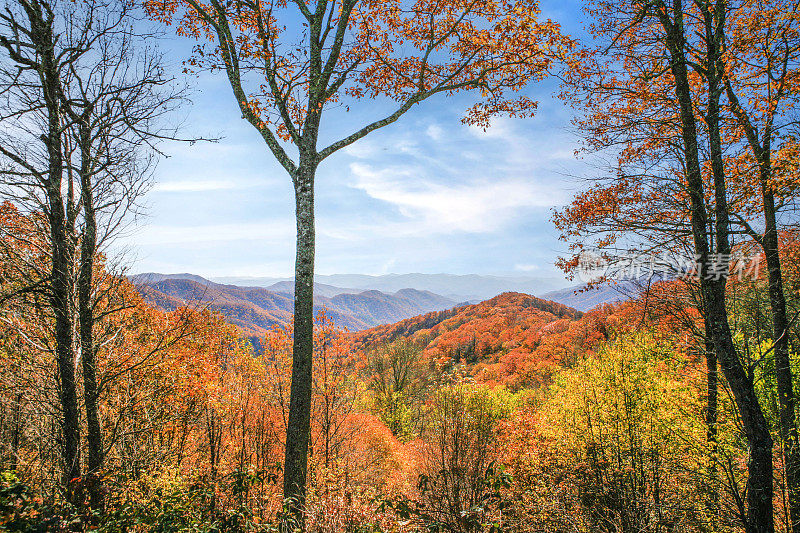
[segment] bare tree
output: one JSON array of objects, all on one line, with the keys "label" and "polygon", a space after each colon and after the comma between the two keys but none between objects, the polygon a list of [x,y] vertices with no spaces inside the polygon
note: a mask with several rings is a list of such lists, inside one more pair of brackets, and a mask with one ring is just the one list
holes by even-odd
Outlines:
[{"label": "bare tree", "polygon": [[80,476],[80,433],[78,395],[75,372],[74,315],[73,303],[76,221],[79,210],[74,181],[65,174],[64,147],[65,118],[62,109],[62,80],[73,57],[68,51],[60,48],[56,12],[50,4],[35,0],[8,3],[0,18],[0,39],[5,55],[1,64],[4,104],[0,121],[4,128],[0,151],[3,158],[3,192],[31,210],[43,213],[48,223],[50,255],[50,271],[45,288],[54,318],[54,353],[58,369],[62,435],[62,475],[64,484]]},{"label": "bare tree", "polygon": [[[149,187],[151,172],[160,154],[157,147],[159,140],[175,138],[175,128],[169,126],[167,118],[185,99],[185,93],[165,71],[163,59],[153,44],[157,34],[142,32],[135,3],[125,0],[84,0],[76,3],[57,0],[9,0],[0,18],[0,44],[5,53],[0,64],[0,80],[5,100],[0,122],[4,128],[0,153],[3,157],[2,193],[28,213],[44,213],[48,225],[51,272],[36,289],[48,293],[54,318],[55,358],[58,363],[62,419],[64,483],[81,476],[78,368],[82,374],[87,437],[86,473],[96,478],[102,467],[105,453],[99,403],[104,386],[97,372],[97,354],[117,333],[108,317],[129,305],[117,289],[121,281],[102,254],[132,215],[138,212],[139,200]],[[98,504],[100,491],[92,490],[92,502]]]},{"label": "bare tree", "polygon": [[[73,125],[69,132],[73,150],[69,170],[77,175],[80,186],[81,224],[81,242],[77,286],[78,313],[87,431],[87,473],[99,474],[104,459],[103,438],[98,402],[103,391],[97,375],[97,353],[104,338],[114,338],[116,331],[97,331],[96,324],[127,305],[126,301],[114,298],[117,279],[95,269],[99,254],[116,235],[127,219],[137,212],[138,201],[150,185],[150,175],[158,156],[156,143],[163,138],[174,138],[175,131],[166,119],[185,98],[184,93],[165,72],[161,54],[147,42],[155,37],[135,29],[135,4],[131,2],[92,0],[82,11],[72,14],[67,34],[69,47],[84,60],[71,64],[63,98],[64,109]],[[93,499],[97,498],[101,491],[93,490]]]}]

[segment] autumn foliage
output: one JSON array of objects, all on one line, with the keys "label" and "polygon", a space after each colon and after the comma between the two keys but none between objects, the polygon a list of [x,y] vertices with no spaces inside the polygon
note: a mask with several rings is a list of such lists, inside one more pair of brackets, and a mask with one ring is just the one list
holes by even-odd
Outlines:
[{"label": "autumn foliage", "polygon": [[[619,531],[629,527],[656,531],[665,524],[682,531],[735,531],[740,517],[746,455],[730,400],[720,398],[716,442],[707,441],[704,417],[704,371],[700,317],[693,304],[691,283],[672,281],[654,285],[647,296],[583,313],[524,294],[507,293],[481,303],[430,314],[354,334],[339,329],[322,313],[315,322],[312,420],[311,483],[304,511],[309,531],[343,531],[366,526],[385,531],[426,529],[433,526],[461,532],[492,528],[526,532],[532,523],[548,531]],[[291,327],[276,327],[264,336],[256,353],[243,331],[204,309],[179,308],[168,313],[146,306],[130,284],[117,283],[107,297],[127,304],[101,325],[113,334],[98,353],[102,414],[109,449],[102,478],[74,479],[69,489],[88,498],[90,484],[100,483],[106,495],[100,527],[110,530],[192,530],[266,531],[285,518],[281,495],[281,462],[286,434],[291,366]],[[48,317],[15,313],[31,296],[17,295],[3,302],[2,372],[3,501],[6,524],[92,522],[85,509],[65,504],[53,466],[59,456],[52,426],[45,425],[57,393],[46,343]],[[763,275],[731,284],[742,350],[769,355],[767,340],[758,341],[765,280]],[[4,205],[4,229],[19,234],[36,222]],[[775,387],[768,365],[760,369],[760,393],[768,399]],[[783,235],[787,258],[797,251],[793,233]],[[6,256],[4,279],[14,282],[13,256]],[[790,268],[786,286],[799,283]],[[791,306],[800,305],[800,298],[792,288]]]},{"label": "autumn foliage", "polygon": [[[800,235],[795,224],[798,181],[797,105],[800,101],[800,19],[796,0],[585,1],[588,38],[579,44],[541,14],[537,0],[146,0],[132,3],[72,2],[59,6],[63,35],[48,2],[20,0],[0,15],[3,89],[18,109],[0,113],[42,146],[31,150],[12,133],[0,147],[2,186],[18,196],[0,207],[0,531],[386,532],[713,533],[800,533],[800,454],[796,396],[800,358]],[[462,122],[486,129],[495,115],[529,118],[538,106],[524,88],[557,72],[585,153],[609,157],[595,179],[552,215],[567,249],[558,264],[569,277],[580,273],[588,256],[606,268],[591,284],[610,283],[639,257],[667,262],[667,272],[629,276],[627,299],[584,312],[518,292],[357,332],[345,331],[331,313],[314,313],[315,175],[322,161],[437,95],[474,94]],[[98,248],[98,222],[109,234],[132,206],[163,132],[156,119],[181,92],[158,101],[135,98],[108,134],[92,136],[91,117],[105,117],[130,89],[171,85],[153,60],[155,78],[111,89],[104,109],[87,103],[81,60],[97,60],[97,73],[123,67],[108,44],[96,58],[98,39],[88,38],[80,54],[58,39],[92,34],[94,8],[122,5],[121,20],[142,7],[149,20],[195,42],[184,73],[224,72],[241,116],[254,128],[294,185],[298,234],[292,309],[276,313],[281,325],[243,329],[248,315],[223,315],[171,298],[156,310]],[[357,105],[380,113],[331,140],[325,127]],[[101,35],[131,44],[140,20],[122,30],[108,16]],[[105,183],[113,210],[95,216],[93,193]],[[126,151],[114,142],[147,146],[146,152]],[[139,130],[128,111],[145,110]],[[73,6],[87,16],[85,25],[70,15]]]}]

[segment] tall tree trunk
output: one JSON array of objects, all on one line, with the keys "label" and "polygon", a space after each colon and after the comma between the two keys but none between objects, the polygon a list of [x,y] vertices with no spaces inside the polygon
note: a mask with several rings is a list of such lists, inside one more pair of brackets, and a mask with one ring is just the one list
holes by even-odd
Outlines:
[{"label": "tall tree trunk", "polygon": [[772,533],[774,529],[773,505],[773,478],[772,455],[773,441],[766,421],[755,393],[751,376],[746,373],[736,354],[724,306],[724,285],[716,282],[710,292],[712,299],[709,306],[712,316],[718,317],[712,323],[712,334],[723,371],[729,384],[742,419],[742,424],[749,447],[747,490],[747,522],[744,527],[747,533]]},{"label": "tall tree trunk", "polygon": [[793,386],[793,379],[789,355],[789,326],[783,284],[775,201],[771,183],[772,176],[771,144],[773,133],[771,118],[766,124],[760,139],[758,131],[743,108],[730,80],[726,80],[726,88],[733,113],[744,130],[751,150],[758,164],[765,228],[762,236],[751,230],[751,235],[761,246],[764,252],[768,273],[768,290],[773,328],[775,372],[779,399],[779,420],[780,438],[783,445],[783,456],[788,498],[790,529],[795,533],[800,533],[800,453]]},{"label": "tall tree trunk", "polygon": [[314,205],[314,181],[316,166],[312,164],[305,165],[301,164],[294,178],[296,206],[297,241],[295,271],[295,295],[293,333],[293,357],[290,402],[286,440],[284,478],[284,498],[288,499],[295,518],[302,524],[302,515],[306,493],[312,388],[313,346],[313,296],[315,241]]},{"label": "tall tree trunk", "polygon": [[80,477],[80,455],[79,446],[80,440],[79,413],[75,372],[75,364],[72,301],[73,290],[72,283],[72,271],[74,252],[71,240],[66,234],[65,219],[59,184],[49,186],[50,202],[50,217],[52,254],[50,304],[54,312],[55,328],[55,349],[60,386],[59,395],[62,411],[62,437],[63,481],[66,487],[74,479]]},{"label": "tall tree trunk", "polygon": [[30,21],[31,38],[41,59],[39,73],[48,120],[47,133],[43,138],[48,153],[48,171],[44,188],[47,199],[47,213],[51,243],[50,305],[54,314],[55,330],[55,351],[59,383],[59,397],[62,413],[62,438],[63,484],[68,487],[70,481],[80,476],[80,430],[75,369],[73,304],[74,218],[70,208],[66,207],[62,189],[63,171],[62,122],[60,100],[60,74],[54,54],[55,40],[52,17],[46,14],[42,6],[37,3],[25,7]]},{"label": "tall tree trunk", "polygon": [[90,486],[91,506],[96,509],[102,506],[102,491],[99,479],[103,462],[103,438],[98,406],[99,394],[97,379],[96,356],[96,349],[94,341],[94,308],[92,299],[94,270],[97,244],[97,225],[91,176],[91,134],[85,121],[80,124],[80,142],[82,162],[81,167],[81,192],[84,214],[84,225],[81,244],[80,268],[78,278],[78,313],[80,328],[80,336],[85,407],[87,427],[87,473],[93,476]]},{"label": "tall tree trunk", "polygon": [[798,432],[796,420],[792,373],[789,355],[789,330],[779,251],[779,244],[774,199],[768,180],[761,180],[765,221],[765,232],[762,239],[762,245],[765,255],[768,273],[769,293],[773,326],[775,368],[778,393],[780,414],[779,419],[789,505],[789,516],[792,532],[800,533],[800,449],[798,445]]},{"label": "tall tree trunk", "polygon": [[[681,131],[685,154],[687,186],[691,209],[691,225],[695,249],[700,268],[700,282],[706,320],[720,365],[729,384],[741,417],[750,452],[748,464],[746,533],[772,533],[774,529],[772,501],[772,438],[756,395],[751,377],[740,361],[733,343],[726,308],[726,271],[717,279],[707,274],[706,269],[713,263],[708,240],[704,188],[699,156],[697,127],[694,112],[692,94],[687,70],[685,33],[681,0],[673,0],[670,18],[665,11],[657,13],[667,36],[667,47],[671,57],[671,69],[675,82],[676,99],[680,107]],[[716,236],[718,255],[729,249],[727,218],[724,176],[715,175],[714,185],[717,204]]]},{"label": "tall tree trunk", "polygon": [[[718,73],[710,74],[708,122],[715,201],[716,262],[725,265],[720,276],[702,275],[710,288],[711,299],[706,301],[710,312],[713,340],[724,371],[727,364],[729,368],[726,374],[730,383],[732,378],[737,383],[736,387],[731,383],[732,390],[738,401],[744,429],[750,448],[747,494],[748,505],[746,530],[753,533],[774,532],[773,497],[773,478],[772,455],[773,441],[754,388],[752,376],[744,370],[733,343],[725,304],[729,258],[731,253],[729,234],[730,225],[719,122],[719,103],[720,89]],[[709,53],[710,71],[715,71],[720,49]],[[715,46],[721,46],[716,38]]]}]

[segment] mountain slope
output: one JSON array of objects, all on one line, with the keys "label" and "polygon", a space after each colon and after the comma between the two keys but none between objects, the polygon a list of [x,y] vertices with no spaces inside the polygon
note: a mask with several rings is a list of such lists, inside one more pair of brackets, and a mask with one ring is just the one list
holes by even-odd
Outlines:
[{"label": "mountain slope", "polygon": [[183,305],[194,306],[219,311],[230,322],[240,327],[247,336],[261,336],[275,324],[287,324],[291,317],[292,302],[289,298],[261,289],[249,291],[237,287],[212,284],[204,285],[189,279],[164,279],[152,284],[136,283],[136,287],[149,303],[166,310],[170,310]]},{"label": "mountain slope", "polygon": [[379,291],[366,291],[356,294],[339,294],[331,298],[320,298],[327,308],[346,311],[354,317],[370,325],[382,324],[394,322],[419,314],[453,307],[457,303],[452,300],[428,291],[421,291],[414,289],[404,289],[390,295]]},{"label": "mountain slope", "polygon": [[393,324],[378,326],[361,332],[356,336],[364,345],[384,341],[390,342],[399,337],[407,338],[425,336],[428,341],[428,347],[436,345],[439,336],[449,336],[466,324],[471,329],[491,330],[501,336],[502,330],[514,324],[525,324],[527,330],[535,318],[550,321],[566,318],[577,318],[581,316],[580,312],[556,302],[548,301],[525,294],[508,292],[479,303],[426,314],[406,319]]}]

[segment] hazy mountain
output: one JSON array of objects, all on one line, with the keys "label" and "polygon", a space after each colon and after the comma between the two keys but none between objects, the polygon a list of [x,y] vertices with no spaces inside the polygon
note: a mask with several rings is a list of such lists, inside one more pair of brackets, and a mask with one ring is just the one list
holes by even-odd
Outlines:
[{"label": "hazy mountain", "polygon": [[456,305],[455,301],[428,291],[421,291],[414,289],[403,289],[394,293],[388,293],[372,290],[355,294],[349,293],[340,294],[328,299],[321,299],[327,308],[346,312],[355,318],[369,325],[374,325],[390,323],[421,314],[450,308]]},{"label": "hazy mountain", "polygon": [[[342,318],[351,330],[392,322],[413,316],[415,310],[421,313],[477,303],[505,292],[523,292],[560,303],[584,312],[600,304],[621,301],[630,297],[637,289],[632,282],[623,282],[614,286],[605,285],[586,291],[584,284],[553,290],[561,282],[554,278],[470,275],[428,274],[392,274],[377,276],[354,274],[316,275],[315,292],[317,304],[342,313]],[[289,314],[294,287],[292,279],[234,277],[216,278],[212,281],[193,274],[171,274],[145,273],[130,277],[134,282],[152,284],[165,280],[188,279],[205,286],[235,286],[239,288],[263,288],[289,301],[284,307]]]},{"label": "hazy mountain", "polygon": [[[390,274],[378,276],[355,274],[316,275],[315,280],[319,283],[344,289],[375,290],[383,292],[394,292],[407,288],[429,291],[460,302],[465,301],[484,300],[509,291],[538,294],[562,288],[564,284],[564,280],[554,277],[508,276],[433,274]],[[213,279],[217,282],[267,287],[290,280],[288,278],[281,279],[266,277],[222,277]]]},{"label": "hazy mountain", "polygon": [[212,278],[214,282],[222,284],[230,284],[242,286],[249,286],[268,287],[281,282],[291,281],[292,277],[266,277],[244,276],[221,276]]},{"label": "hazy mountain", "polygon": [[623,301],[632,297],[638,290],[631,284],[626,283],[614,286],[602,285],[587,290],[585,285],[578,285],[542,294],[541,298],[554,301],[568,306],[581,311],[587,311],[603,303],[611,303]]},{"label": "hazy mountain", "polygon": [[460,301],[491,298],[501,293],[512,291],[528,293],[540,293],[560,287],[557,279],[530,277],[510,277],[479,275],[425,274],[411,274],[391,274],[380,276],[356,275],[341,275],[317,276],[318,281],[338,286],[389,291],[395,291],[410,287],[420,290],[425,290],[444,295]]},{"label": "hazy mountain", "polygon": [[[218,284],[193,275],[165,275],[149,273],[132,276],[132,280],[148,302],[168,311],[187,304],[219,311],[230,321],[239,326],[250,336],[260,336],[275,324],[286,324],[290,320],[293,309],[292,288],[291,284],[280,283],[272,290],[262,287]],[[426,291],[404,289],[391,294],[378,291],[363,291],[355,293],[352,289],[345,289],[341,293],[337,287],[323,285],[318,287],[314,305],[318,310],[324,308],[337,324],[354,331],[401,320],[408,317],[449,308],[457,304],[454,300]]]},{"label": "hazy mountain", "polygon": [[[351,294],[363,292],[361,289],[357,289],[337,287],[321,283],[314,283],[314,292],[316,296],[331,297],[341,294]],[[285,280],[264,287],[271,291],[290,295],[294,294],[294,280]]]},{"label": "hazy mountain", "polygon": [[204,285],[212,284],[213,282],[198,275],[187,273],[168,274],[156,273],[142,273],[129,276],[130,280],[134,283],[141,283],[152,284],[169,279],[188,279]]}]

